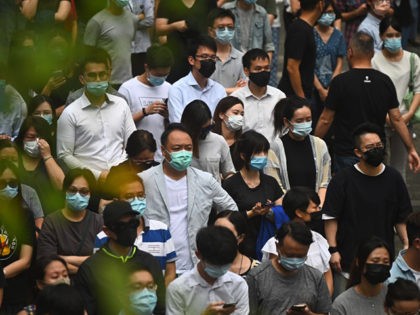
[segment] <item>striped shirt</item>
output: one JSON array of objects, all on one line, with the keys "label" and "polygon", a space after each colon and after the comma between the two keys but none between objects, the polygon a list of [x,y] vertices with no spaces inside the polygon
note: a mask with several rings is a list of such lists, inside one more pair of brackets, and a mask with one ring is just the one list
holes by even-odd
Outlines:
[{"label": "striped shirt", "polygon": [[[134,244],[136,246],[141,250],[153,255],[160,263],[162,270],[165,270],[167,263],[174,262],[177,258],[173,242],[169,231],[167,225],[159,221],[144,219],[145,226],[142,232],[137,237]],[[102,231],[96,235],[94,253],[109,241],[109,237]]]}]

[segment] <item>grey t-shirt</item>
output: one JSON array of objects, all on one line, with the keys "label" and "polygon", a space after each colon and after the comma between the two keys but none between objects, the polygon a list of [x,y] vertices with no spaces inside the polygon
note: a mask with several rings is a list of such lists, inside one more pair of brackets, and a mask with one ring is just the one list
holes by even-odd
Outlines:
[{"label": "grey t-shirt", "polygon": [[334,301],[332,308],[331,315],[358,315],[362,314],[377,315],[385,315],[384,306],[385,296],[387,292],[387,287],[383,285],[382,291],[377,296],[371,297],[367,297],[363,296],[356,292],[355,288],[353,286],[338,296]]},{"label": "grey t-shirt", "polygon": [[22,195],[23,201],[24,201],[29,209],[33,214],[34,215],[34,219],[42,218],[45,216],[44,215],[41,203],[39,198],[36,192],[32,187],[22,184],[21,183]]},{"label": "grey t-shirt", "polygon": [[248,274],[246,280],[248,284],[249,290],[250,314],[269,315],[286,314],[292,305],[304,303],[307,304],[311,311],[317,313],[328,313],[331,309],[331,300],[326,283],[321,272],[309,266],[305,265],[295,274],[290,276],[284,276],[274,269],[271,261],[266,261],[259,266],[251,270]]}]

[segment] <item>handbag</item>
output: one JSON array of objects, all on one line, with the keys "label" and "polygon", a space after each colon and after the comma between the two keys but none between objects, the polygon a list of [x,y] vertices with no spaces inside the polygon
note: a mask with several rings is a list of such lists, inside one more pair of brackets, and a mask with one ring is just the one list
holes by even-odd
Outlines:
[{"label": "handbag", "polygon": [[[414,66],[415,68],[414,61],[414,53],[411,53],[410,58],[410,79],[407,93],[404,97],[403,99],[403,103],[407,110],[409,110],[409,109],[414,97]],[[416,123],[420,123],[420,106],[416,111],[411,120],[410,119],[410,123],[414,124]]]}]

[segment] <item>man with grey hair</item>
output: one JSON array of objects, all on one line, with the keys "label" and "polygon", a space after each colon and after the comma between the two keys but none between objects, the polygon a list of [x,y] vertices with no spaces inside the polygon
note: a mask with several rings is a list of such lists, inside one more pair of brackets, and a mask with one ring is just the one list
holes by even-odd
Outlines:
[{"label": "man with grey hair", "polygon": [[386,75],[372,68],[371,59],[374,54],[374,46],[372,36],[362,32],[357,32],[350,41],[347,55],[351,69],[337,76],[332,80],[326,102],[315,131],[315,135],[321,137],[325,136],[333,121],[335,121],[333,129],[335,135],[334,146],[335,172],[347,166],[351,166],[358,162],[358,158],[354,155],[351,135],[354,127],[366,122],[371,122],[380,127],[382,132],[381,137],[384,137],[384,127],[387,114],[389,115],[390,122],[400,136],[406,147],[408,154],[409,166],[415,172],[420,171],[420,159],[413,143],[412,138],[402,118],[395,88],[390,78]]}]

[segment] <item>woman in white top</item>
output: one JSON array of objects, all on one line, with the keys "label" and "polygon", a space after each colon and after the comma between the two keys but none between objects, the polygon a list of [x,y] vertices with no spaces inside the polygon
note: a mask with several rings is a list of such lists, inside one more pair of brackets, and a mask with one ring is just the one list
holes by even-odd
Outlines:
[{"label": "woman in white top", "polygon": [[234,168],[228,145],[223,137],[215,133],[211,132],[214,126],[210,109],[206,103],[200,100],[194,100],[185,107],[181,118],[181,122],[189,131],[193,141],[193,159],[191,165],[192,166],[204,171],[211,173],[216,180],[220,183],[221,179],[225,179],[236,172]]},{"label": "woman in white top", "polygon": [[[376,53],[372,60],[372,67],[388,75],[391,79],[395,86],[400,105],[399,107],[404,121],[408,124],[415,113],[420,103],[420,60],[417,54],[403,50],[401,44],[401,28],[398,22],[395,18],[387,18],[381,21],[379,29],[383,44],[382,50]],[[389,151],[388,153],[389,159],[388,164],[394,167],[400,172],[404,179],[406,178],[407,154],[402,140],[392,127],[387,124],[386,133]],[[408,91],[410,82],[410,69],[411,57],[413,62],[413,80],[414,96],[413,100],[409,106],[404,105],[403,100]],[[386,122],[390,123],[388,117]]]},{"label": "woman in white top", "polygon": [[[312,224],[321,219],[321,212],[319,208],[320,199],[317,193],[312,189],[304,187],[293,187],[285,195],[283,199],[283,207],[286,213],[289,217],[291,221],[301,222],[310,226],[312,220]],[[333,294],[333,283],[332,272],[330,268],[329,261],[331,256],[328,250],[329,245],[326,239],[319,233],[312,230],[313,243],[310,245],[305,263],[310,266],[322,272],[326,281],[330,294]],[[276,242],[275,238],[273,237],[267,241],[267,242],[262,249],[263,255],[263,261],[277,257]]]}]

